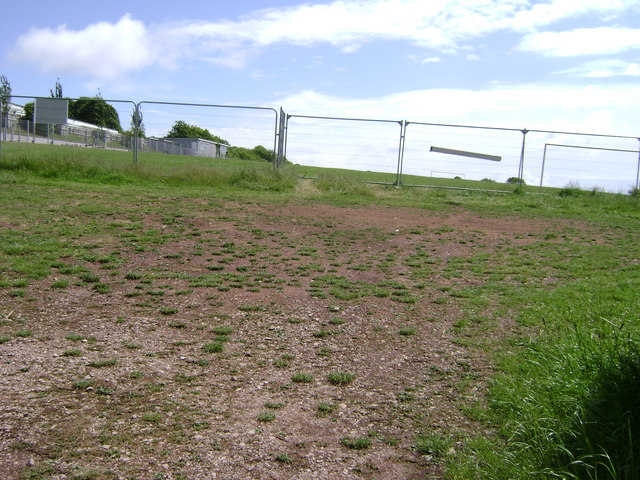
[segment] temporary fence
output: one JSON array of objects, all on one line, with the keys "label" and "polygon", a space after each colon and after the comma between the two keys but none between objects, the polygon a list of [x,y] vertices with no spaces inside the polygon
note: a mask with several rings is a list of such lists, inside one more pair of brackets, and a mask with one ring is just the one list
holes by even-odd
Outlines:
[{"label": "temporary fence", "polygon": [[455,124],[299,115],[288,115],[286,125],[286,153],[289,160],[297,164],[364,171],[396,173],[395,185],[415,185],[416,178],[409,176],[455,178],[504,182],[508,180],[542,186],[563,187],[568,185],[622,192],[638,186],[640,171],[639,137],[614,135]]},{"label": "temporary fence", "polygon": [[[621,192],[640,187],[640,159],[639,138],[631,136],[475,125],[433,123],[403,120],[287,114],[281,108],[146,101],[104,100],[118,111],[122,122],[131,120],[131,128],[125,133],[96,126],[75,124],[71,122],[51,126],[31,123],[17,118],[3,118],[0,140],[79,145],[100,148],[118,148],[132,151],[134,163],[149,153],[164,153],[217,158],[224,157],[235,147],[250,149],[260,145],[272,151],[274,167],[282,166],[285,160],[303,166],[343,169],[370,172],[372,181],[376,178],[374,172],[392,172],[395,186],[429,184],[423,177],[444,177],[502,182],[515,180],[534,185],[560,187],[568,185]],[[210,142],[166,137],[176,120],[207,129],[221,140]],[[26,99],[36,97],[13,97]]]},{"label": "temporary fence", "polygon": [[60,144],[102,148],[117,148],[129,150],[131,146],[131,136],[125,135],[114,130],[102,128],[92,125],[83,125],[79,122],[72,122],[65,124],[49,124],[35,123],[31,120],[19,119],[7,119],[2,136],[2,141]]}]

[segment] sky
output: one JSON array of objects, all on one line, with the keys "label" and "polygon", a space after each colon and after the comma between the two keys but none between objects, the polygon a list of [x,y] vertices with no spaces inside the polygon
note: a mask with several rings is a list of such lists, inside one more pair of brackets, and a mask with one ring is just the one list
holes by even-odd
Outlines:
[{"label": "sky", "polygon": [[[0,33],[0,73],[9,79],[14,95],[47,96],[59,78],[66,97],[92,96],[99,92],[103,98],[144,101],[283,107],[288,114],[375,119],[606,134],[640,137],[640,0],[375,0],[295,1],[279,0],[158,2],[114,0],[89,9],[85,2],[69,0],[55,7],[27,9],[17,1],[3,6],[4,23]],[[503,141],[481,132],[457,130],[435,133],[417,124],[407,127],[407,147],[424,152],[428,142],[488,153]],[[379,152],[396,149],[399,126],[385,123],[356,125],[339,123],[317,127],[320,131],[343,132],[357,144],[363,126],[389,131],[385,146],[363,140],[362,147]],[[305,119],[293,117],[287,156],[294,155],[297,144],[301,162],[315,157],[302,141]],[[638,150],[638,140],[616,142],[606,138],[584,137],[581,144]],[[536,139],[529,133],[527,141],[537,142],[537,151],[546,143],[581,143],[573,137],[547,136]],[[168,125],[151,118],[159,106],[147,105],[148,130],[159,136]],[[518,156],[522,134],[511,137],[504,157]],[[235,133],[227,124],[211,122],[215,135]],[[526,173],[535,182],[541,177],[539,158]],[[188,121],[198,119],[182,109],[164,113],[168,119],[183,113]],[[353,168],[375,169],[375,158],[365,163]],[[600,164],[608,160],[599,153],[582,151],[583,155],[596,155]],[[634,156],[629,152],[623,159],[625,173]],[[461,174],[471,163],[447,169]],[[430,156],[422,154],[408,163],[428,161]],[[597,179],[602,176],[597,167],[589,175]],[[635,164],[627,175],[635,176]],[[626,188],[625,180],[616,188]]]}]

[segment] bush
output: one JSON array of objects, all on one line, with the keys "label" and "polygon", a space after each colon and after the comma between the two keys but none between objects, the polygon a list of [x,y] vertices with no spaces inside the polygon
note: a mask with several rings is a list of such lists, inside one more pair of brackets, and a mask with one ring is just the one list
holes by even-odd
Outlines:
[{"label": "bush", "polygon": [[252,161],[273,162],[275,156],[274,151],[266,148],[263,146],[259,145],[251,149],[236,146],[228,148],[227,157],[243,160]]},{"label": "bush", "polygon": [[568,183],[565,187],[560,190],[558,194],[560,196],[577,196],[582,194],[584,192],[580,189],[580,185],[576,182],[573,182],[573,181]]},{"label": "bush", "polygon": [[527,183],[521,178],[519,177],[509,177],[506,181],[506,183],[513,184],[519,184],[523,185]]}]

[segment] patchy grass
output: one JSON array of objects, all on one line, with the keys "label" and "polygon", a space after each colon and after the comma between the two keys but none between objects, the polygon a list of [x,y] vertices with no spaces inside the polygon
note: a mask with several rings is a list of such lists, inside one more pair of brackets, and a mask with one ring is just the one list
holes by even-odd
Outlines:
[{"label": "patchy grass", "polygon": [[638,264],[640,221],[636,196],[582,193],[572,186],[544,195],[495,195],[460,191],[396,189],[325,177],[315,184],[297,185],[295,175],[230,166],[226,173],[200,159],[142,156],[138,167],[116,152],[40,149],[41,160],[9,145],[0,162],[0,202],[11,207],[0,210],[0,343],[7,360],[0,365],[0,389],[7,412],[0,447],[12,463],[34,459],[20,474],[26,478],[206,478],[212,470],[231,477],[240,461],[249,476],[303,477],[312,451],[318,475],[338,479],[347,471],[384,480],[400,472],[412,477],[476,479],[562,478],[635,478],[640,477],[636,417],[638,374]]}]

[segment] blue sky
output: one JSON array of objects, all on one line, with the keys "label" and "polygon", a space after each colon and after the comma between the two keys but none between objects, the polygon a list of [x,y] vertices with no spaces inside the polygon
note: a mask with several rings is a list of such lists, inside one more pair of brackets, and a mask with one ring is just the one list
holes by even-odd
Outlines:
[{"label": "blue sky", "polygon": [[90,9],[85,2],[69,1],[44,8],[28,8],[16,1],[2,7],[6,20],[0,32],[0,74],[7,75],[15,95],[47,95],[59,77],[66,96],[94,95],[99,89],[103,98],[283,107],[288,113],[470,124],[640,136],[640,0],[450,0],[290,1],[282,0],[227,2],[193,1],[186,2],[112,1]]}]

